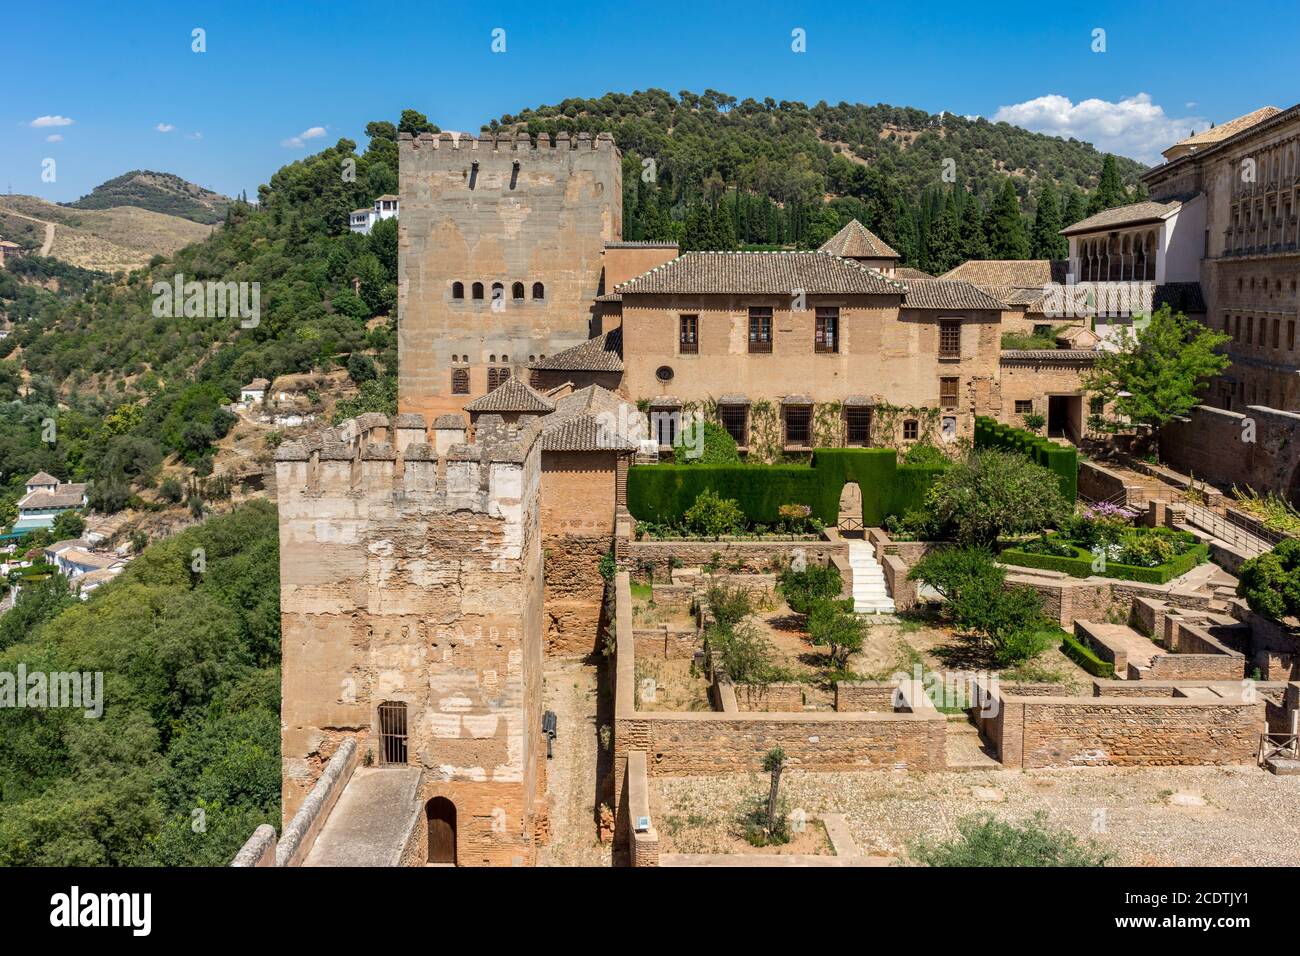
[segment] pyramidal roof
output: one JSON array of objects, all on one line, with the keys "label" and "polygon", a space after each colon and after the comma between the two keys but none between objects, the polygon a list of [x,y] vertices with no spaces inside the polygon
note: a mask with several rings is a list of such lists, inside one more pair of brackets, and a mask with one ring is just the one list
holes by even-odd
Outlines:
[{"label": "pyramidal roof", "polygon": [[538,392],[520,379],[512,377],[494,389],[465,405],[466,411],[477,413],[528,412],[545,414],[554,411],[556,406],[554,401]]},{"label": "pyramidal roof", "polygon": [[1177,142],[1163,152],[1166,159],[1171,159],[1222,141],[1282,112],[1277,106],[1266,106],[1234,119],[1192,135]]},{"label": "pyramidal roof", "polygon": [[829,240],[820,247],[819,251],[846,258],[901,258],[897,252],[854,218]]}]

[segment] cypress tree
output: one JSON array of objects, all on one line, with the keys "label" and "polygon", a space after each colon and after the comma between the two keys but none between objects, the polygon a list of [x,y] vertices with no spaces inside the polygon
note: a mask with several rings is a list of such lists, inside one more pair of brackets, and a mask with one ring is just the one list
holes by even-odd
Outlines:
[{"label": "cypress tree", "polygon": [[1073,225],[1086,217],[1086,206],[1083,196],[1078,189],[1072,187],[1069,192],[1064,211],[1063,220],[1065,227]]},{"label": "cypress tree", "polygon": [[1127,193],[1122,183],[1115,158],[1112,154],[1105,154],[1098,187],[1091,195],[1087,209],[1087,215],[1094,215],[1099,212],[1125,204],[1128,200]]},{"label": "cypress tree", "polygon": [[955,193],[950,193],[937,217],[932,220],[928,237],[928,259],[929,271],[936,275],[941,275],[954,268],[963,261],[960,231]]},{"label": "cypress tree", "polygon": [[1060,207],[1055,187],[1052,181],[1048,179],[1039,195],[1031,237],[1032,258],[1055,260],[1064,259],[1068,254],[1068,244],[1065,238],[1058,233],[1062,227]]},{"label": "cypress tree", "polygon": [[978,200],[973,195],[969,195],[965,203],[960,224],[960,238],[962,253],[965,260],[980,260],[989,258],[989,249],[985,233],[984,216]]},{"label": "cypress tree", "polygon": [[1003,180],[1003,184],[995,199],[986,221],[987,236],[991,259],[1029,259],[1031,249],[1023,218],[1020,212],[1018,198],[1012,180],[1008,177]]}]

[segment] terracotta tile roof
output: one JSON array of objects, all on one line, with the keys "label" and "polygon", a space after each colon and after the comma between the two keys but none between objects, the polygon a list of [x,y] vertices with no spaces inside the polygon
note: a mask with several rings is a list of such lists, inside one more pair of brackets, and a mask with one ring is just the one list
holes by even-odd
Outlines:
[{"label": "terracotta tile roof", "polygon": [[27,480],[26,485],[55,485],[59,484],[59,479],[43,471],[40,471]]},{"label": "terracotta tile roof", "polygon": [[59,485],[56,491],[38,490],[34,491],[20,499],[17,504],[19,510],[37,510],[57,508],[69,509],[82,507],[87,485],[83,483]]},{"label": "terracotta tile roof", "polygon": [[671,241],[655,241],[651,240],[639,241],[632,241],[608,241],[604,243],[604,248],[612,248],[616,249],[625,248],[678,248],[678,243]]},{"label": "terracotta tile roof", "polygon": [[616,287],[624,295],[635,293],[704,294],[793,294],[797,289],[809,294],[868,294],[899,295],[903,286],[856,262],[818,251],[779,251],[775,252],[688,252]]},{"label": "terracotta tile roof", "polygon": [[834,236],[821,246],[818,250],[834,255],[849,258],[900,258],[899,254],[887,244],[854,218]]},{"label": "terracotta tile roof", "polygon": [[1282,112],[1278,107],[1266,106],[1249,113],[1176,142],[1169,150],[1183,147],[1198,148],[1222,141]]},{"label": "terracotta tile roof", "polygon": [[1044,297],[1043,288],[1020,288],[1012,286],[985,286],[978,287],[991,296],[1011,306],[1022,307],[1029,311],[1034,311],[1034,306],[1040,305]]},{"label": "terracotta tile roof", "polygon": [[621,436],[601,418],[590,414],[583,414],[558,423],[550,429],[544,426],[541,439],[543,451],[605,451],[628,452],[637,450],[637,444]]},{"label": "terracotta tile roof", "polygon": [[1003,311],[1006,305],[969,282],[942,279],[908,280],[906,284],[907,289],[902,305],[905,309],[963,310],[978,310]]},{"label": "terracotta tile roof", "polygon": [[617,293],[606,293],[597,296],[595,301],[605,303],[620,303],[622,300],[622,296]]},{"label": "terracotta tile roof", "polygon": [[528,366],[532,369],[545,370],[607,372],[620,372],[624,370],[622,351],[622,329],[619,327],[578,345],[553,354]]},{"label": "terracotta tile roof", "polygon": [[557,400],[555,412],[541,419],[543,451],[635,451],[638,447],[636,439],[643,436],[644,418],[635,405],[622,399],[614,393],[597,385],[590,385],[572,392]]},{"label": "terracotta tile roof", "polygon": [[936,277],[921,270],[910,267],[900,267],[895,267],[894,276],[896,280],[919,279],[931,279]]},{"label": "terracotta tile roof", "polygon": [[1029,259],[1025,260],[969,260],[946,273],[939,278],[965,280],[987,290],[993,287],[1038,288],[1049,282],[1064,282],[1068,269],[1068,260]]},{"label": "terracotta tile roof", "polygon": [[476,413],[528,412],[545,414],[554,411],[556,407],[555,402],[537,392],[522,380],[512,377],[494,389],[465,405],[465,411]]},{"label": "terracotta tile roof", "polygon": [[1054,362],[1076,364],[1094,364],[1099,354],[1096,350],[1071,349],[1049,349],[1045,350],[1002,350],[1000,356],[1001,364]]},{"label": "terracotta tile roof", "polygon": [[1060,230],[1061,235],[1071,235],[1136,224],[1161,220],[1181,207],[1182,202],[1176,200],[1166,203],[1145,201],[1122,206],[1103,211]]}]

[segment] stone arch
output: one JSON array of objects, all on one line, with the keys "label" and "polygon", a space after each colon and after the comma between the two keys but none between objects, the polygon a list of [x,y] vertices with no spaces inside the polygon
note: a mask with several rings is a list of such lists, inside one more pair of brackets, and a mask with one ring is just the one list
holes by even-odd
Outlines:
[{"label": "stone arch", "polygon": [[437,796],[428,801],[425,808],[427,828],[428,852],[428,864],[456,865],[457,821],[456,807],[447,797]]}]

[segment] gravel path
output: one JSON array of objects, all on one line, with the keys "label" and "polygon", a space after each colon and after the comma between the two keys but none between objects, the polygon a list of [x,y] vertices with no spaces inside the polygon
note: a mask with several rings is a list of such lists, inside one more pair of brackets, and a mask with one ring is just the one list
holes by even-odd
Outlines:
[{"label": "gravel path", "polygon": [[[1095,840],[1114,855],[1116,864],[1157,866],[1224,865],[1300,865],[1300,777],[1278,777],[1250,766],[1226,768],[1088,768],[1024,771],[806,773],[792,770],[783,777],[782,789],[792,809],[802,809],[810,818],[825,812],[842,813],[859,848],[866,854],[902,854],[910,840],[920,836],[943,839],[955,836],[958,819],[982,811],[1004,819],[1021,820],[1040,810],[1046,813],[1049,824]],[[660,814],[698,826],[702,832],[679,837],[683,843],[707,843],[722,837],[706,831],[731,827],[743,799],[764,788],[759,777],[662,777],[651,780]]]},{"label": "gravel path", "polygon": [[547,786],[551,839],[539,852],[539,864],[545,866],[610,866],[611,849],[598,841],[594,812],[599,741],[596,724],[597,704],[596,667],[574,660],[547,660],[544,675],[544,706],[557,714],[558,732],[553,744],[553,756],[547,766]]}]

